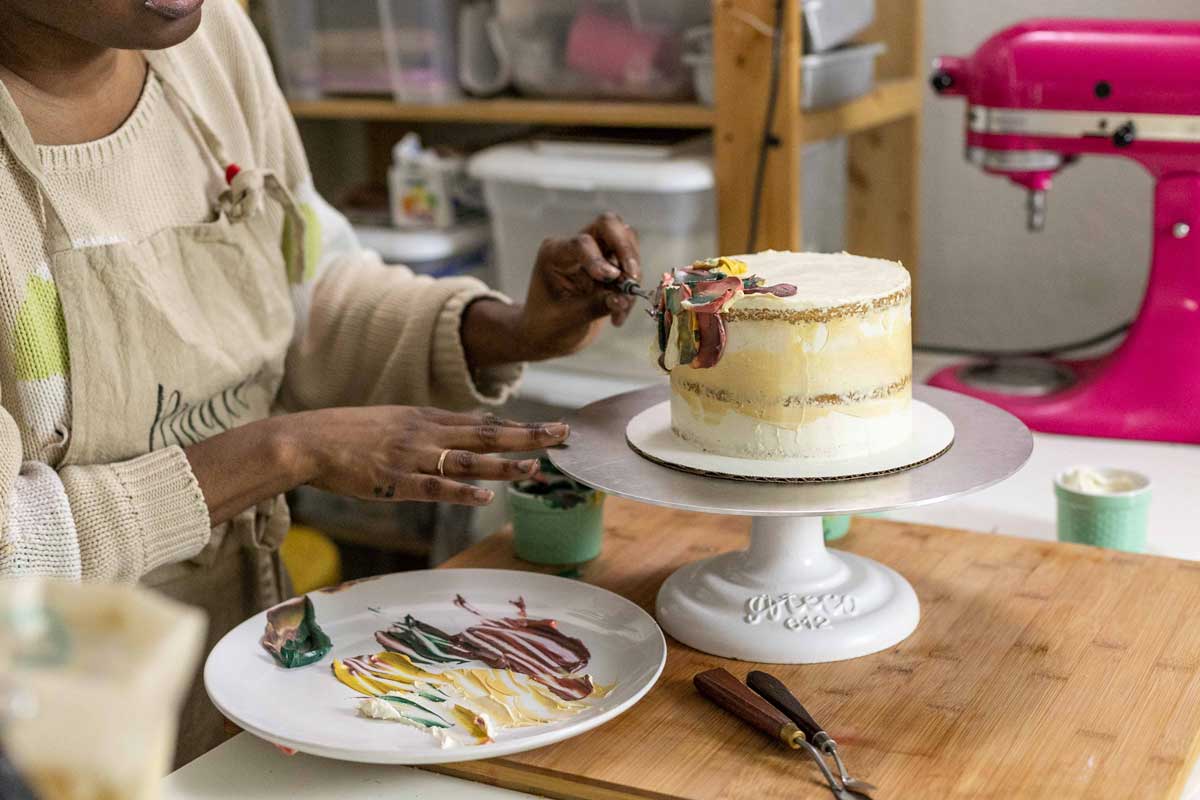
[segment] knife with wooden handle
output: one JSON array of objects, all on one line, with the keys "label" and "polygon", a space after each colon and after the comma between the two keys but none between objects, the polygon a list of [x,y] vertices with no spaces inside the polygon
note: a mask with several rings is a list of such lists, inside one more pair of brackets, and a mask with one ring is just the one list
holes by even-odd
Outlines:
[{"label": "knife with wooden handle", "polygon": [[718,668],[697,674],[694,678],[694,683],[699,692],[711,701],[772,738],[777,739],[793,749],[799,749],[806,736],[794,722],[749,689],[724,668]]},{"label": "knife with wooden handle", "polygon": [[831,738],[783,683],[768,673],[760,671],[750,671],[745,682],[752,690],[765,699],[776,709],[781,712],[803,732],[808,740],[818,747],[823,747],[826,741]]}]

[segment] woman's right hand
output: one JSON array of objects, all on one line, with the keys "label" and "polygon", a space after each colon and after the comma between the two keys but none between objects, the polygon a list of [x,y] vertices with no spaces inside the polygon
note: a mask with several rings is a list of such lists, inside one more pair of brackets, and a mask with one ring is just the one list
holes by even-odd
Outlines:
[{"label": "woman's right hand", "polygon": [[[563,423],[521,423],[504,420],[494,415],[454,413],[431,408],[400,406],[378,406],[323,409],[275,419],[287,421],[284,435],[304,483],[346,496],[385,501],[432,501],[474,506],[486,505],[495,497],[492,491],[462,482],[471,479],[513,481],[537,474],[538,459],[515,460],[491,454],[529,452],[561,444],[570,432]],[[445,474],[439,474],[439,460]]]}]

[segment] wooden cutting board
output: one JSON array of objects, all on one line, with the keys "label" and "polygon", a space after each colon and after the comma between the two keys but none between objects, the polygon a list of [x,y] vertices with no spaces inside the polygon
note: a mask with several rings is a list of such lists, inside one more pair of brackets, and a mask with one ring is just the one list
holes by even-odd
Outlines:
[{"label": "wooden cutting board", "polygon": [[[851,774],[881,786],[876,798],[1026,798],[1179,797],[1200,741],[1200,564],[1071,545],[858,518],[837,546],[891,564],[914,584],[922,606],[921,624],[910,638],[888,651],[853,660],[815,665],[762,667],[785,681],[838,742]],[[699,696],[691,683],[696,672],[722,665],[741,678],[756,665],[712,657],[669,640],[669,657],[662,679],[644,699],[624,715],[592,732],[546,748],[501,759],[439,766],[441,772],[538,794],[594,800],[634,798],[789,798],[829,798],[812,763],[767,739]],[[581,570],[581,579],[630,598],[650,612],[662,579],[683,563],[747,545],[747,519],[695,514],[608,499],[604,554]],[[510,534],[500,532],[455,558],[444,566],[533,569],[512,555]]]}]

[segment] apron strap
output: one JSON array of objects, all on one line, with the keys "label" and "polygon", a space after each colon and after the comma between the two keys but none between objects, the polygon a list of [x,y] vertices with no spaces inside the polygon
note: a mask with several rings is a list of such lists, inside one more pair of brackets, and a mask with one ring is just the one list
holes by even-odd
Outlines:
[{"label": "apron strap", "polygon": [[227,158],[221,138],[198,111],[174,63],[171,49],[144,52],[150,66],[158,75],[168,98],[193,126],[224,177],[228,187],[218,198],[218,206],[231,220],[236,222],[262,210],[264,194],[280,204],[288,223],[285,230],[287,241],[286,259],[289,283],[296,284],[302,283],[307,262],[305,229],[307,222],[291,192],[273,172],[259,168],[242,169]]},{"label": "apron strap", "polygon": [[[144,52],[150,67],[157,75],[168,99],[194,128],[207,154],[229,186],[218,199],[217,206],[234,221],[261,210],[263,192],[280,204],[289,223],[287,227],[289,253],[288,276],[291,283],[301,283],[306,259],[304,234],[306,222],[289,189],[270,172],[259,169],[241,170],[226,157],[221,139],[197,111],[173,62],[170,49]],[[34,183],[40,200],[48,245],[52,253],[71,250],[73,246],[60,212],[48,190],[35,143],[20,111],[4,83],[0,80],[0,138],[13,154],[18,166],[23,169]]]},{"label": "apron strap", "polygon": [[35,143],[20,111],[4,83],[0,80],[0,138],[12,153],[19,167],[24,170],[35,185],[41,205],[41,212],[51,253],[71,249],[72,244],[58,209],[46,186]]},{"label": "apron strap", "polygon": [[188,122],[194,127],[202,143],[223,175],[231,163],[227,157],[221,140],[197,110],[179,73],[174,64],[170,49],[164,50],[145,51],[144,54],[150,67],[158,76],[168,99]]}]

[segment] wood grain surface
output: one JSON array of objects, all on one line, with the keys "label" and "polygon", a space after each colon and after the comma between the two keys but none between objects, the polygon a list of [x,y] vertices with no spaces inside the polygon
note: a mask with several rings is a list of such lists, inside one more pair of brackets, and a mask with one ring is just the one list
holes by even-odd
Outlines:
[{"label": "wood grain surface", "polygon": [[[901,116],[885,125],[874,126],[850,136],[849,171],[849,193],[847,213],[847,249],[856,254],[900,261],[911,272],[914,288],[919,284],[921,229],[920,198],[920,174],[923,114]],[[926,73],[929,68],[924,52],[924,0],[879,0],[875,23],[857,37],[861,42],[884,41],[888,47],[877,63],[877,78],[884,83],[903,79],[912,80],[922,98],[928,90]],[[918,321],[919,291],[913,295],[913,321]]]},{"label": "wood grain surface", "polygon": [[693,684],[699,692],[717,705],[763,733],[772,740],[777,740],[794,749],[800,746],[797,740],[804,740],[797,725],[765,699],[747,686],[744,682],[724,668],[715,668],[696,674],[693,679]]},{"label": "wood grain surface", "polygon": [[[858,518],[837,546],[890,564],[913,582],[922,605],[922,621],[914,634],[891,650],[858,659],[817,665],[761,666],[783,679],[835,739],[853,775],[881,786],[876,798],[1154,798],[1179,796],[1196,755],[1200,720],[1200,564],[1093,548]],[[700,697],[692,683],[694,674],[722,666],[741,678],[758,666],[704,655],[669,639],[668,664],[657,686],[629,712],[594,731],[549,747],[501,759],[441,766],[442,772],[548,796],[610,800],[633,798],[789,798],[828,798],[813,765]],[[581,569],[579,578],[630,598],[651,612],[662,579],[683,563],[745,546],[749,531],[746,519],[694,514],[608,499],[604,554]],[[500,532],[457,557],[445,566],[536,569],[514,558],[509,534]]]},{"label": "wood grain surface", "polygon": [[749,240],[759,157],[762,150],[773,61],[771,29],[776,23],[776,0],[715,0],[713,7],[713,38],[715,97],[717,113],[714,125],[714,168],[718,195],[719,251],[724,254],[755,252],[765,249],[801,250],[801,80],[801,14],[799,0],[784,0],[782,7],[778,94],[770,131],[776,144],[768,148],[762,188],[762,201],[753,244]]}]

